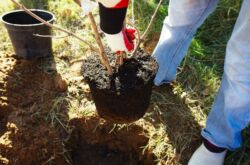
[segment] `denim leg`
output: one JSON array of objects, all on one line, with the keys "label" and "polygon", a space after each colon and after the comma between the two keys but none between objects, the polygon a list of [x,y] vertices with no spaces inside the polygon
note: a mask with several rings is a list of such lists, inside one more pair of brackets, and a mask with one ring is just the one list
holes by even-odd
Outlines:
[{"label": "denim leg", "polygon": [[220,147],[226,148],[230,150],[234,150],[241,146],[242,141],[241,132],[249,123],[250,119],[250,0],[244,0],[241,9],[239,16],[236,23],[231,37],[227,45],[225,64],[224,69],[224,73],[223,77],[219,91],[208,118],[205,129],[202,132],[202,136],[211,142]]},{"label": "denim leg", "polygon": [[159,69],[155,79],[155,85],[159,85],[170,82],[175,79],[176,75],[176,71],[184,56],[189,46],[194,35],[198,28],[204,21],[210,13],[214,10],[217,5],[218,0],[170,0],[169,5],[169,10],[168,15],[164,21],[160,39],[153,53],[153,55],[157,61],[159,65]]}]

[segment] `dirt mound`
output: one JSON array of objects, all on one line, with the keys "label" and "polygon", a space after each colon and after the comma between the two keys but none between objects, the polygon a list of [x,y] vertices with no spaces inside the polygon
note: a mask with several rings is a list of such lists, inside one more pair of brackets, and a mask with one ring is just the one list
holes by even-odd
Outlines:
[{"label": "dirt mound", "polygon": [[[0,164],[22,164],[31,165],[47,163],[52,161],[58,164],[65,164],[64,156],[59,154],[63,152],[62,138],[58,132],[50,123],[50,118],[49,113],[52,109],[54,99],[61,94],[62,88],[57,87],[58,82],[63,82],[63,80],[59,80],[57,72],[52,68],[54,63],[52,59],[32,61],[18,60],[12,55],[1,55],[1,64],[0,72],[1,70],[0,93],[1,96],[0,103]],[[44,68],[45,66],[51,69],[50,72],[46,73]]]}]

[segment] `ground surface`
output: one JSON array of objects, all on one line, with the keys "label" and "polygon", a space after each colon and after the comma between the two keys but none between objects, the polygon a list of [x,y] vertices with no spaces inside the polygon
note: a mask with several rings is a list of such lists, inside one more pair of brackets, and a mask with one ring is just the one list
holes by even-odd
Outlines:
[{"label": "ground surface", "polygon": [[[177,82],[172,86],[154,87],[149,110],[145,116],[137,122],[125,125],[110,123],[99,118],[96,114],[94,105],[89,88],[83,80],[80,72],[83,58],[89,53],[85,45],[72,38],[53,39],[53,57],[35,61],[27,61],[18,59],[15,55],[5,27],[0,24],[0,44],[0,160],[0,164],[18,165],[65,164],[73,164],[94,165],[99,164],[110,165],[115,164],[128,165],[147,164],[151,165],[156,164],[186,164],[192,153],[201,143],[200,131],[205,124],[206,117],[210,109],[220,83],[223,65],[226,42],[229,37],[240,7],[240,1],[230,1],[222,0],[216,11],[199,31],[193,41],[190,49],[178,72]],[[20,0],[31,7],[44,8],[54,12],[57,18],[57,23],[75,32],[93,43],[93,37],[90,32],[90,27],[86,18],[80,16],[80,9],[69,0],[41,0],[35,4],[28,0]],[[157,2],[136,0],[136,24],[141,31],[143,31]],[[238,150],[227,155],[226,164],[250,164],[249,149],[249,130],[244,130],[244,145]],[[161,9],[145,47],[151,53],[159,37],[160,28],[167,11],[167,1],[164,1],[164,5]],[[0,3],[0,14],[15,7],[9,2]],[[63,35],[59,32],[53,32],[57,35]],[[128,14],[131,15],[131,9]]]}]

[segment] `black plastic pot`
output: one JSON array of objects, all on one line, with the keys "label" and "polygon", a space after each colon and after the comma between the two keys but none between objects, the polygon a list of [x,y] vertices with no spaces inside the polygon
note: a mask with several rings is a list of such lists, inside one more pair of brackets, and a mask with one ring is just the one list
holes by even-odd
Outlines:
[{"label": "black plastic pot", "polygon": [[[157,72],[158,66],[157,62],[151,56],[140,49],[132,59],[125,60],[122,66],[113,67],[113,75],[111,76],[108,75],[105,67],[101,64],[97,54],[93,54],[84,60],[82,68],[82,74],[85,80],[89,84],[90,88],[94,102],[96,106],[97,113],[103,118],[114,123],[128,123],[133,122],[143,117],[149,107],[151,94],[152,92],[153,81]],[[111,63],[114,63],[116,59],[114,54],[107,50],[107,54]]]},{"label": "black plastic pot", "polygon": [[141,86],[136,86],[120,94],[113,91],[109,89],[99,89],[95,84],[90,82],[89,84],[90,88],[96,107],[99,116],[109,121],[116,123],[128,123],[133,122],[143,117],[147,110],[149,106],[153,83],[153,78],[145,84]]},{"label": "black plastic pot", "polygon": [[[23,11],[19,10],[16,10],[6,13],[1,16],[1,20],[4,24],[7,29],[15,52],[17,56],[26,59],[34,59],[47,56],[51,56],[52,54],[52,39],[48,37],[42,37],[36,36],[36,34],[43,35],[51,35],[51,29],[42,23],[41,23],[27,14]],[[50,23],[54,23],[53,22],[55,18],[53,14],[47,11],[34,9],[30,10],[45,20]]]}]

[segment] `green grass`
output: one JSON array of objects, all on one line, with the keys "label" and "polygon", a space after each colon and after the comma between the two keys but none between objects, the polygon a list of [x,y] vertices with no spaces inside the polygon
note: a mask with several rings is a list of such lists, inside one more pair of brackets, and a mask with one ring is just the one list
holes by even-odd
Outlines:
[{"label": "green grass", "polygon": [[[179,84],[185,92],[190,93],[191,98],[199,102],[198,106],[207,114],[210,110],[212,104],[215,97],[220,84],[221,77],[223,73],[223,66],[225,54],[226,46],[228,39],[229,39],[241,5],[241,1],[221,1],[215,12],[211,15],[205,23],[199,30],[196,35],[189,50],[185,59],[185,63],[181,66],[183,70],[179,75],[177,79]],[[250,158],[249,153],[247,149],[249,145],[249,133],[250,131],[246,129],[243,133],[244,137],[244,143],[242,148],[233,153],[229,153],[227,158],[225,164],[250,164]]]},{"label": "green grass", "polygon": [[[199,133],[201,128],[204,124],[220,84],[221,77],[223,72],[223,67],[226,45],[231,33],[239,11],[241,2],[240,0],[233,1],[221,0],[216,10],[206,21],[198,31],[195,36],[185,58],[180,67],[180,71],[177,77],[177,84],[172,92],[164,88],[154,90],[152,98],[152,111],[146,115],[144,119],[139,121],[137,124],[145,126],[149,129],[146,135],[150,139],[148,145],[143,147],[152,150],[156,156],[158,164],[185,164],[195,148],[201,143]],[[72,66],[70,62],[77,59],[82,59],[87,49],[86,45],[71,37],[58,40],[54,40],[53,44],[55,60],[57,64],[57,69],[67,81],[70,86],[66,98],[68,102],[69,112],[70,119],[76,116],[89,116],[93,115],[94,106],[92,101],[88,100],[86,94],[81,91],[85,88],[81,80],[74,80],[69,72]],[[82,36],[87,40],[94,43],[93,37],[88,20],[81,16],[80,9],[70,0],[40,0],[38,4],[30,0],[19,0],[31,8],[40,8],[47,9],[55,13],[57,19],[56,23]],[[135,0],[135,24],[142,33],[144,31],[158,2],[157,0]],[[234,152],[228,154],[225,164],[250,164],[249,150],[250,144],[249,136],[250,138],[249,130],[245,130],[243,147]],[[160,32],[163,20],[167,14],[167,9],[168,1],[166,0],[160,10],[148,38],[149,43],[153,34]],[[51,110],[48,117],[52,125],[63,125],[58,114],[58,105],[62,98],[54,101],[54,106]],[[6,32],[0,36],[0,41],[5,44],[0,48],[0,52],[11,52],[10,41],[4,27],[0,24],[0,30]],[[14,8],[11,2],[7,1],[0,4],[0,14]],[[131,5],[128,13],[129,19],[132,16]],[[54,31],[54,35],[62,35],[62,32]],[[177,121],[177,125],[173,125]],[[98,12],[95,12],[96,17]]]},{"label": "green grass", "polygon": [[[186,63],[181,67],[185,67],[180,75],[179,74],[178,80],[183,86],[192,85],[192,91],[198,94],[198,99],[204,102],[205,107],[206,111],[208,111],[212,102],[219,85],[219,81],[223,72],[223,67],[226,45],[232,31],[234,23],[237,17],[240,5],[239,1],[231,2],[221,1],[215,12],[211,15],[205,23],[199,30],[196,35],[194,39],[186,57]],[[200,91],[208,90],[208,87],[210,96],[206,96],[206,91],[205,94]]]},{"label": "green grass", "polygon": [[[241,0],[231,1],[221,0],[216,10],[206,21],[197,32],[195,36],[184,60],[180,66],[181,70],[178,74],[177,79],[177,86],[175,90],[178,95],[182,95],[184,93],[189,101],[190,102],[186,102],[196,119],[197,118],[201,117],[201,121],[204,121],[203,115],[207,116],[210,110],[220,84],[221,77],[223,73],[223,66],[227,41],[230,37],[233,27],[238,15],[241,4]],[[247,129],[243,132],[244,138],[244,142],[243,147],[234,152],[229,153],[227,158],[225,164],[249,164],[250,162],[249,150],[248,149],[250,140],[249,139],[249,129]],[[144,3],[139,0],[137,5],[139,9],[137,13],[137,27],[138,25],[140,30],[145,29],[145,24],[149,21],[151,13],[157,2],[152,0],[146,5],[138,5]],[[166,8],[162,7],[158,16],[154,27],[151,31],[159,33],[162,22],[167,11]],[[163,5],[167,4],[166,0]],[[203,113],[198,114],[199,111]]]},{"label": "green grass", "polygon": [[48,0],[36,0],[36,3],[32,2],[32,0],[20,0],[19,2],[23,4],[29,8],[33,8],[46,9],[48,8]]}]

